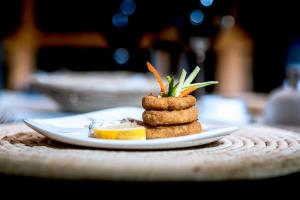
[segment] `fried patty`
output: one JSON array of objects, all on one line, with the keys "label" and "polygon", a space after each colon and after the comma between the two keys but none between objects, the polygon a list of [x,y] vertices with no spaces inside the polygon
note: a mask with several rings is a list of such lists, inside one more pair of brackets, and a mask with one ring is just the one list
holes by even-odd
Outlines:
[{"label": "fried patty", "polygon": [[147,110],[179,110],[186,109],[195,105],[196,103],[196,98],[192,96],[188,95],[190,96],[182,97],[164,97],[150,96],[146,96],[142,98],[142,106]]},{"label": "fried patty", "polygon": [[144,123],[151,126],[170,125],[184,124],[196,121],[198,118],[198,109],[194,107],[182,110],[166,111],[168,110],[160,111],[151,110],[149,111],[144,111],[142,116],[143,118]]},{"label": "fried patty", "polygon": [[146,126],[146,137],[147,139],[164,138],[171,137],[175,137],[193,134],[202,132],[202,127],[200,123],[201,122],[196,121],[191,123],[186,124],[169,126],[164,126],[152,127]]}]

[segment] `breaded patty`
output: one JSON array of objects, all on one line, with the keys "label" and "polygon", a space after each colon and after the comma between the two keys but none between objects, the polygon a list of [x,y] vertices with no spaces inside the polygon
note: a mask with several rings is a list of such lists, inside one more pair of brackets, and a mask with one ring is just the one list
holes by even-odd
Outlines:
[{"label": "breaded patty", "polygon": [[144,123],[151,126],[168,125],[172,125],[183,124],[193,122],[197,120],[198,118],[198,109],[194,107],[182,110],[166,111],[168,110],[160,111],[151,110],[147,111],[144,111],[142,116],[143,118]]},{"label": "breaded patty", "polygon": [[202,127],[200,123],[201,122],[196,121],[191,123],[186,124],[169,126],[164,126],[152,127],[146,126],[146,137],[147,139],[164,138],[171,137],[175,137],[193,134],[202,132]]},{"label": "breaded patty", "polygon": [[190,96],[182,97],[163,97],[151,96],[147,96],[143,97],[142,102],[142,106],[147,110],[179,110],[186,109],[195,105],[196,101],[196,98],[192,96],[188,95]]}]

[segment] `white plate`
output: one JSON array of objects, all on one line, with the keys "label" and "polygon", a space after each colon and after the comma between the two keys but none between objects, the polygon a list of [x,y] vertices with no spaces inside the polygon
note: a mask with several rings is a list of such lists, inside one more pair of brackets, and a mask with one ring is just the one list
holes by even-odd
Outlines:
[{"label": "white plate", "polygon": [[[119,120],[128,117],[141,120],[143,109],[134,107],[118,107],[89,113],[66,117],[49,119],[25,119],[24,122],[30,127],[40,133],[48,137],[61,142],[77,145],[89,147],[113,149],[169,149],[189,147],[202,145],[217,141],[217,140],[239,129],[236,127],[205,127],[203,132],[200,134],[196,134],[185,136],[169,138],[148,140],[116,140],[98,139],[89,137],[87,128],[83,128],[89,124],[91,118],[106,120]],[[64,130],[73,128],[78,130],[69,132]]]}]

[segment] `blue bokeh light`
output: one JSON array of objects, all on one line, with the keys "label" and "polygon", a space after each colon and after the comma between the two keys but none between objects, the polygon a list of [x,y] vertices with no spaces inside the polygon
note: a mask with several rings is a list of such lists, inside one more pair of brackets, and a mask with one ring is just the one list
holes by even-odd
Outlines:
[{"label": "blue bokeh light", "polygon": [[121,65],[127,63],[129,59],[129,53],[127,49],[123,48],[118,48],[114,53],[114,58],[115,62]]},{"label": "blue bokeh light", "polygon": [[130,0],[124,0],[120,5],[120,9],[123,14],[126,15],[130,15],[134,13],[136,9],[136,5],[134,1]]},{"label": "blue bokeh light", "polygon": [[191,24],[195,25],[199,25],[203,22],[204,18],[204,13],[202,11],[198,10],[195,10],[191,12],[190,16],[190,20]]},{"label": "blue bokeh light", "polygon": [[213,0],[200,0],[200,2],[203,6],[208,7],[212,5],[213,4]]},{"label": "blue bokeh light", "polygon": [[128,17],[125,15],[121,13],[118,13],[114,15],[112,19],[112,21],[113,25],[120,28],[126,26],[128,23]]}]

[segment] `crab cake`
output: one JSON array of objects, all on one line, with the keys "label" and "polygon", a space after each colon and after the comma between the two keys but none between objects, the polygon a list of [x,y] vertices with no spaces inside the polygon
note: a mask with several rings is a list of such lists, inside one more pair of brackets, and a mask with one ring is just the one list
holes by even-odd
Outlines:
[{"label": "crab cake", "polygon": [[202,127],[200,123],[196,121],[191,123],[179,125],[165,126],[158,126],[156,127],[146,126],[146,138],[149,139],[164,138],[171,137],[175,137],[193,134],[202,132]]},{"label": "crab cake", "polygon": [[142,116],[143,118],[144,123],[151,126],[170,125],[175,125],[188,123],[196,121],[198,118],[198,109],[194,107],[193,107],[186,109],[182,110],[166,111],[168,110],[160,111],[151,110],[149,111],[144,111]]},{"label": "crab cake", "polygon": [[182,97],[166,97],[148,96],[144,96],[142,99],[142,106],[147,110],[180,110],[189,108],[195,105],[196,103],[196,98],[192,96],[188,95],[190,96]]}]

